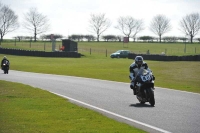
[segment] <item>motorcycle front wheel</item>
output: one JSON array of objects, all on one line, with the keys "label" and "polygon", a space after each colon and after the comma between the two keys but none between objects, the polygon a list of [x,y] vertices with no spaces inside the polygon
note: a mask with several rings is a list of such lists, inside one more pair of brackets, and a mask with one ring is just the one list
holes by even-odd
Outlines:
[{"label": "motorcycle front wheel", "polygon": [[147,90],[146,88],[147,94],[147,98],[149,102],[151,105],[152,106],[156,105],[155,104],[154,92],[152,88],[148,88]]},{"label": "motorcycle front wheel", "polygon": [[143,101],[139,101],[141,104],[145,104],[145,102]]},{"label": "motorcycle front wheel", "polygon": [[155,104],[154,92],[152,88],[148,89],[149,90],[148,94],[149,92],[149,102],[151,106],[154,106]]}]

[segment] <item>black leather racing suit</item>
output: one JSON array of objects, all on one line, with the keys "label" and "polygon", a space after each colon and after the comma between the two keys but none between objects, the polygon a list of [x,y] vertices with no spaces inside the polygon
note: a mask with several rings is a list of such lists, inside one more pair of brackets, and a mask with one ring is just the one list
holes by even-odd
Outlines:
[{"label": "black leather racing suit", "polygon": [[142,62],[144,63],[139,67],[138,66],[135,62],[131,64],[129,68],[130,73],[129,77],[131,81],[130,86],[131,89],[134,89],[134,86],[135,82],[134,84],[135,77],[138,72],[141,68],[144,69],[150,70],[151,71],[148,67],[147,63],[146,62]]}]

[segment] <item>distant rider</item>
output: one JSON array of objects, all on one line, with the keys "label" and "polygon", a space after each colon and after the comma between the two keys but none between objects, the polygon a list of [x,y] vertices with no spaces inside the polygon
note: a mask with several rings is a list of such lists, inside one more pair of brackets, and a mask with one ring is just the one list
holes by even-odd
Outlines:
[{"label": "distant rider", "polygon": [[1,69],[3,69],[2,66],[3,68],[3,63],[5,63],[9,68],[10,63],[6,56],[4,56],[1,62]]},{"label": "distant rider", "polygon": [[131,90],[132,88],[135,96],[136,95],[135,80],[136,74],[138,73],[139,69],[144,68],[142,69],[146,69],[150,71],[151,71],[148,67],[147,63],[143,61],[143,57],[141,56],[137,56],[136,55],[135,60],[130,66],[129,69],[130,73],[129,77],[131,81],[130,86]]}]

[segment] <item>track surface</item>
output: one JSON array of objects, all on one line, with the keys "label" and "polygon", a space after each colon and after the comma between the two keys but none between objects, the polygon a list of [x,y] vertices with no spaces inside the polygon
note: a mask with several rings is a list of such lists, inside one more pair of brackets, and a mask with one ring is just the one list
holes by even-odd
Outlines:
[{"label": "track surface", "polygon": [[71,76],[65,76],[46,74],[44,74],[25,72],[9,70],[9,74],[0,73],[0,80],[4,80],[8,81],[17,82],[29,85],[43,89],[55,93],[60,96],[67,98],[72,102],[95,110],[102,113],[107,116],[115,119],[135,126],[145,130],[149,132],[162,132],[185,133],[200,133],[200,95],[198,94],[178,91],[160,88],[156,87],[155,92],[155,98],[156,102],[155,107],[151,107],[149,103],[143,105],[139,104],[139,103],[135,96],[133,95],[128,83],[115,82],[102,80],[75,77]]}]

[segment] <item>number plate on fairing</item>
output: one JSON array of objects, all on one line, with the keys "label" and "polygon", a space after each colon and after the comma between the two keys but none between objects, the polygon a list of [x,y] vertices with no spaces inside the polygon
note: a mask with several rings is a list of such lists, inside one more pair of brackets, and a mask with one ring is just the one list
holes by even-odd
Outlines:
[{"label": "number plate on fairing", "polygon": [[141,75],[141,78],[143,82],[150,80],[151,77],[150,74],[146,74],[148,75]]}]

